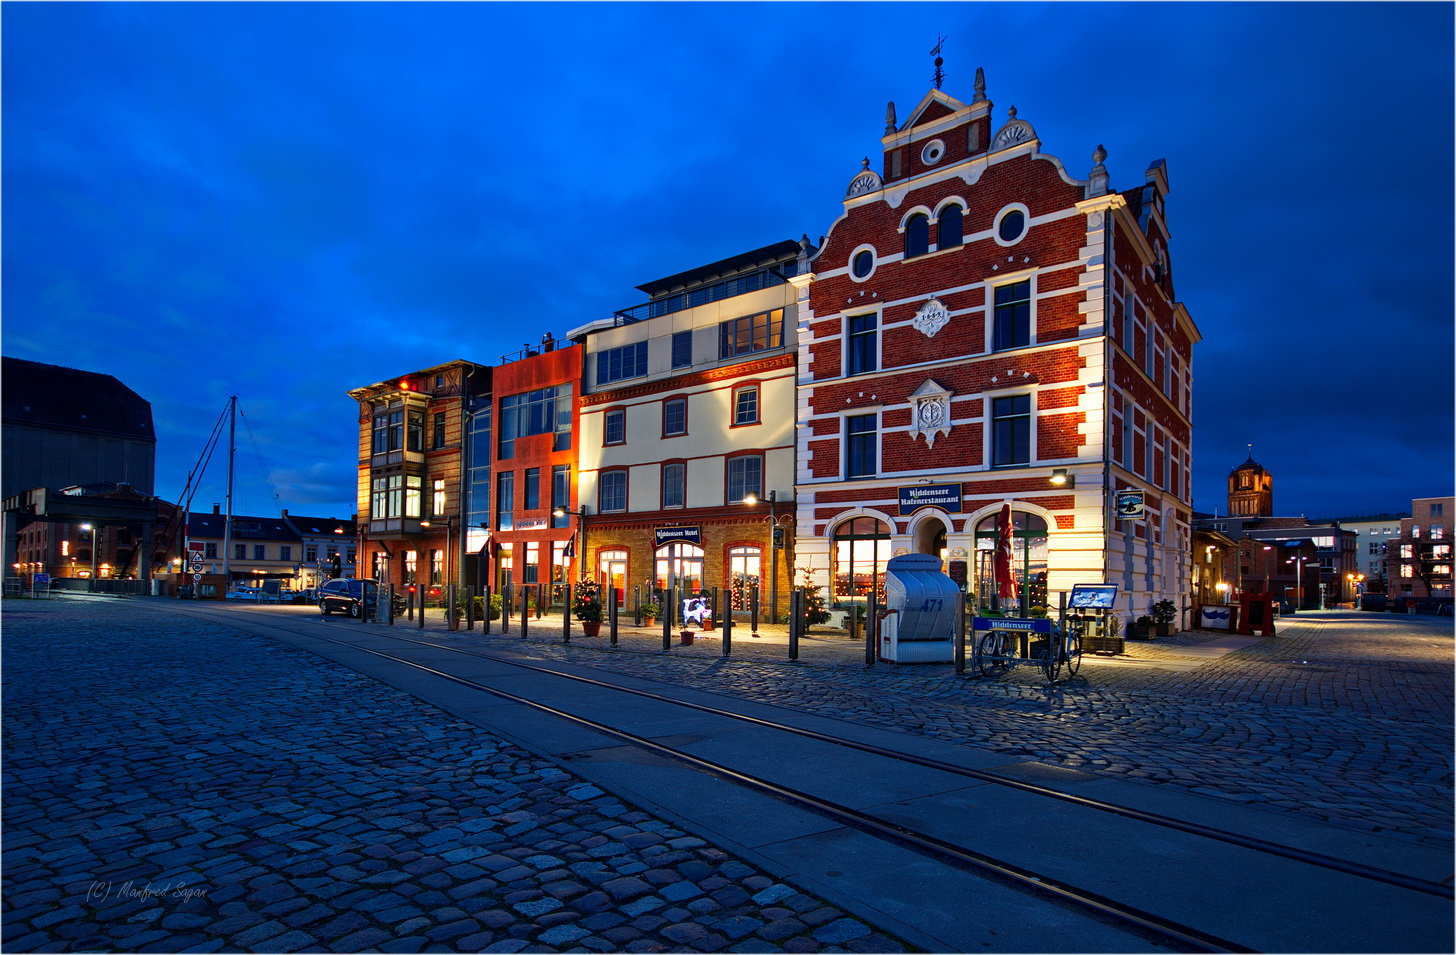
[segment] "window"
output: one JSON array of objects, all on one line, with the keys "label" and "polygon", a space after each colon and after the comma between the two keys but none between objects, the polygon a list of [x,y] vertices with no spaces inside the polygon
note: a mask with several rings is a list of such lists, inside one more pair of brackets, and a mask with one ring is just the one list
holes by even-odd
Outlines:
[{"label": "window", "polygon": [[992,467],[1003,467],[1030,463],[1030,395],[1014,395],[992,399]]},{"label": "window", "polygon": [[446,512],[446,500],[445,481],[441,479],[433,479],[431,497],[431,516],[444,516]]},{"label": "window", "polygon": [[430,583],[435,584],[442,584],[444,575],[443,566],[443,551],[433,549],[429,551],[430,573]]},{"label": "window", "polygon": [[1029,280],[998,287],[994,291],[994,335],[993,350],[1001,350],[1029,345],[1031,309],[1030,284]]},{"label": "window", "polygon": [[514,471],[504,471],[497,474],[497,491],[498,521],[497,526],[499,530],[509,530],[513,528],[514,494]]},{"label": "window", "polygon": [[875,252],[870,249],[862,249],[854,254],[851,261],[851,274],[856,279],[865,279],[873,272],[875,264]]},{"label": "window", "polygon": [[389,449],[389,413],[375,414],[373,421],[372,454],[386,453]]},{"label": "window", "polygon": [[604,416],[603,445],[609,445],[621,444],[625,442],[625,409],[619,409],[606,410]]},{"label": "window", "polygon": [[837,605],[849,601],[867,601],[881,589],[886,564],[890,558],[890,529],[884,522],[868,517],[857,517],[836,527],[831,538],[831,547],[833,600]]},{"label": "window", "polygon": [[756,586],[761,586],[762,566],[762,548],[755,546],[737,546],[729,549],[728,556],[729,579],[731,583],[732,610],[746,610],[750,609],[751,591]]},{"label": "window", "polygon": [[673,333],[671,341],[671,368],[676,369],[691,366],[693,362],[692,355],[692,338],[693,334],[691,330]]},{"label": "window", "polygon": [[854,375],[874,371],[877,367],[877,316],[873,314],[850,316],[847,320],[847,374]]},{"label": "window", "polygon": [[404,552],[404,568],[407,582],[414,582],[416,579],[417,563],[417,552],[412,550]]},{"label": "window", "polygon": [[540,542],[526,542],[525,549],[525,561],[522,571],[522,582],[528,584],[539,583]]},{"label": "window", "polygon": [[999,245],[1013,245],[1025,236],[1027,219],[1025,209],[1017,207],[1012,207],[1003,212],[997,222],[996,229],[996,237]]},{"label": "window", "polygon": [[720,358],[727,358],[782,346],[783,309],[776,309],[769,312],[755,314],[720,323]]},{"label": "window", "polygon": [[421,511],[422,499],[422,488],[423,478],[419,475],[407,475],[404,479],[404,516],[410,518],[419,518],[423,515]]},{"label": "window", "polygon": [[640,342],[602,351],[597,354],[597,369],[596,380],[599,385],[643,376],[647,373],[647,342]]},{"label": "window", "polygon": [[425,417],[423,411],[411,411],[408,415],[408,443],[407,450],[413,452],[422,452],[424,448],[424,439]]},{"label": "window", "polygon": [[246,544],[234,544],[234,559],[245,560],[246,558]]},{"label": "window", "polygon": [[288,545],[280,545],[279,552],[279,561],[292,561],[291,552],[292,548]]},{"label": "window", "polygon": [[877,414],[846,416],[845,423],[846,445],[846,478],[867,477],[877,474]]},{"label": "window", "polygon": [[929,249],[929,218],[922,213],[916,213],[910,217],[905,226],[904,233],[904,259],[925,255]]},{"label": "window", "polygon": [[599,511],[604,513],[625,511],[627,506],[627,471],[603,471],[600,476],[599,493]]},{"label": "window", "polygon": [[437,450],[446,447],[446,414],[443,412],[436,412],[433,417],[433,436],[431,448]]},{"label": "window", "polygon": [[682,435],[687,433],[687,398],[680,397],[666,400],[663,404],[662,417],[662,433],[664,437],[669,436]]},{"label": "window", "polygon": [[757,385],[740,387],[734,391],[734,403],[733,426],[755,424],[759,423],[759,389]]},{"label": "window", "polygon": [[938,218],[938,238],[937,249],[941,250],[960,246],[963,241],[963,211],[959,205],[952,204],[945,207],[941,212]]},{"label": "window", "polygon": [[552,489],[551,498],[552,512],[550,524],[552,528],[564,528],[569,526],[570,515],[563,513],[558,515],[554,512],[558,509],[565,511],[570,505],[570,465],[554,465],[552,475]]},{"label": "window", "polygon": [[1431,524],[1429,534],[1430,539],[1442,539],[1444,536],[1444,527],[1440,524]]},{"label": "window", "polygon": [[685,485],[686,467],[684,463],[676,462],[662,465],[662,498],[661,507],[666,508],[685,507]]},{"label": "window", "polygon": [[259,544],[255,544],[253,548],[253,560],[266,560],[266,545]]},{"label": "window", "polygon": [[522,505],[524,510],[537,510],[540,506],[539,496],[540,484],[540,468],[529,468],[524,471],[523,500]]},{"label": "window", "polygon": [[727,459],[727,503],[739,503],[751,494],[761,498],[763,494],[762,482],[763,458],[759,455],[743,455]]},{"label": "window", "polygon": [[304,559],[306,563],[313,564],[318,562],[318,545],[306,545],[304,551]]},{"label": "window", "polygon": [[1430,505],[1429,517],[1443,517],[1444,506],[1443,502],[1435,502]]},{"label": "window", "polygon": [[[1012,570],[1022,606],[1044,606],[1048,605],[1047,580],[1049,542],[1047,522],[1040,516],[1013,509],[1011,530]],[[996,605],[998,590],[994,570],[1000,518],[998,513],[985,517],[976,524],[974,566],[977,592],[984,605]],[[1249,571],[1246,567],[1242,572],[1248,576]]]},{"label": "window", "polygon": [[518,438],[550,433],[553,437],[551,449],[555,451],[569,450],[571,446],[572,390],[570,385],[564,384],[501,398],[498,457],[503,460],[514,457],[514,444]]}]

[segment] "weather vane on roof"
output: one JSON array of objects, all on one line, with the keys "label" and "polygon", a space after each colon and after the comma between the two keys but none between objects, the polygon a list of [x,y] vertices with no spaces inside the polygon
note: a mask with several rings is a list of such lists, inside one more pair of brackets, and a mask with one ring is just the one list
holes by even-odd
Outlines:
[{"label": "weather vane on roof", "polygon": [[941,89],[942,83],[945,75],[942,68],[944,60],[940,55],[943,45],[947,37],[938,34],[938,41],[936,47],[929,54],[936,58],[934,61],[935,71],[933,79],[936,90]]}]

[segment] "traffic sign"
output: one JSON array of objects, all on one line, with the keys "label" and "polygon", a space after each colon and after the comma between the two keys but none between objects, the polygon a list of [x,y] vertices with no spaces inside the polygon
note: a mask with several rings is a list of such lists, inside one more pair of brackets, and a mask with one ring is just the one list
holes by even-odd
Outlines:
[{"label": "traffic sign", "polygon": [[201,581],[202,577],[201,573],[195,573],[193,576],[194,581]]}]

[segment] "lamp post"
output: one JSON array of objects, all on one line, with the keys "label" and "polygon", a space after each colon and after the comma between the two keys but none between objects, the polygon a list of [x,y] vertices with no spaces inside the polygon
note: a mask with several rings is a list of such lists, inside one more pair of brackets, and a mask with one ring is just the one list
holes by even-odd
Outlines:
[{"label": "lamp post", "polygon": [[[446,529],[446,542],[444,564],[442,571],[442,585],[451,581],[450,570],[451,537],[455,520],[455,515],[448,515],[444,518]],[[432,520],[421,520],[420,527],[432,527]]]},{"label": "lamp post", "polygon": [[1262,548],[1265,552],[1263,560],[1265,586],[1264,591],[1265,595],[1269,593],[1269,562],[1272,556],[1268,552],[1273,550],[1272,545],[1266,545]]},{"label": "lamp post", "polygon": [[1307,563],[1317,563],[1317,560],[1296,556],[1286,561],[1286,563],[1294,563],[1296,570],[1296,589],[1299,595],[1296,610],[1303,609],[1304,600],[1304,596],[1302,588],[1302,567]]},{"label": "lamp post", "polygon": [[[777,580],[778,554],[777,537],[778,527],[776,517],[776,490],[771,490],[766,493],[770,511],[770,529],[769,542],[771,555],[770,564],[769,598],[770,608],[770,620],[777,622]],[[751,493],[743,498],[743,503],[749,505],[757,505],[760,501],[757,495]]]},{"label": "lamp post", "polygon": [[[556,507],[552,510],[552,514],[557,517],[570,516],[577,516],[579,519],[580,539],[577,557],[577,575],[579,579],[584,576],[581,571],[589,559],[589,552],[587,548],[587,519],[589,515],[589,506],[580,504],[580,511],[573,511],[563,506]],[[594,571],[591,578],[595,579]]]}]

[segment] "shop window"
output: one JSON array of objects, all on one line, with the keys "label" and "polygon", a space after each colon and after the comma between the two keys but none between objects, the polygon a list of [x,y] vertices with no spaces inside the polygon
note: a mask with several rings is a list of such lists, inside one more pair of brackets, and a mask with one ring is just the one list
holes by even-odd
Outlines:
[{"label": "shop window", "polygon": [[863,604],[876,599],[882,591],[885,567],[890,557],[890,528],[882,521],[869,517],[857,517],[838,525],[831,534],[831,542],[833,601],[838,606],[853,603]]}]

